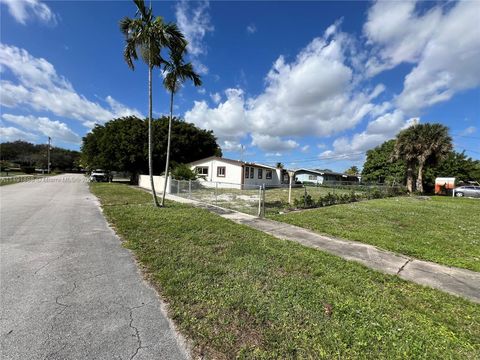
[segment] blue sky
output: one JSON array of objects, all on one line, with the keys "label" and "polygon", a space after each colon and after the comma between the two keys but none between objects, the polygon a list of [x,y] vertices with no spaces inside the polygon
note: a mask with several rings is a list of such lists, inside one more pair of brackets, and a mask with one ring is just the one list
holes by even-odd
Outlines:
[{"label": "blue sky", "polygon": [[[188,83],[175,98],[175,114],[201,127],[214,131],[226,157],[273,164],[280,161],[292,168],[305,167],[344,170],[352,165],[362,166],[365,151],[395,136],[398,131],[415,122],[440,122],[450,127],[456,149],[478,159],[480,152],[480,1],[448,2],[182,2],[153,1],[154,12],[168,21],[177,22],[189,41],[190,59],[202,76],[205,85],[197,89]],[[80,1],[0,0],[1,22],[0,72],[1,78],[1,141],[22,139],[42,144],[51,135],[55,145],[76,149],[80,147],[81,139],[95,123],[102,123],[112,118],[130,114],[147,115],[147,69],[140,61],[134,71],[129,70],[122,57],[123,40],[117,24],[122,17],[135,15],[135,5],[129,1],[84,2]],[[158,116],[168,111],[168,96],[161,84],[161,73],[157,70],[154,77],[154,114]]]}]

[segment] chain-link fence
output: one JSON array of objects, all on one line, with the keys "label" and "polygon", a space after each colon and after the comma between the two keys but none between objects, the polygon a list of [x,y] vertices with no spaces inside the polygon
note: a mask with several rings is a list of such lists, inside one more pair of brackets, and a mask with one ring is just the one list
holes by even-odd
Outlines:
[{"label": "chain-link fence", "polygon": [[305,184],[292,186],[291,190],[286,186],[269,187],[265,191],[265,214],[272,214],[299,209],[313,208],[354,202],[358,201],[382,198],[401,195],[405,194],[405,187],[398,185],[372,184],[366,184],[342,182],[333,182],[316,185],[309,185]]},{"label": "chain-link fence", "polygon": [[294,210],[320,207],[388,197],[401,195],[405,194],[405,187],[397,185],[348,183],[339,182],[314,185],[293,184],[290,189],[288,185],[268,186],[247,185],[217,182],[172,180],[171,185],[171,194],[179,196],[257,216],[265,216]]},{"label": "chain-link fence", "polygon": [[237,184],[220,182],[198,181],[172,180],[170,193],[174,195],[233,210],[257,216],[261,215],[262,186],[254,185]]}]

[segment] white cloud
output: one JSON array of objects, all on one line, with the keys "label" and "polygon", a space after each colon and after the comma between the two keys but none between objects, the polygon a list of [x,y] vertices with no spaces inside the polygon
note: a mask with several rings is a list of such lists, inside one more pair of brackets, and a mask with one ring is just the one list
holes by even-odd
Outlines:
[{"label": "white cloud", "polygon": [[187,1],[181,1],[176,4],[175,12],[178,26],[188,41],[188,50],[192,55],[196,56],[207,52],[205,45],[203,43],[203,39],[208,32],[211,32],[215,29],[211,23],[208,11],[209,5],[209,1],[199,1],[196,7],[191,7]]},{"label": "white cloud", "polygon": [[33,133],[39,133],[47,137],[49,136],[58,140],[74,144],[79,144],[81,141],[81,137],[74,132],[64,123],[52,120],[46,117],[25,116],[8,114],[2,114],[2,118],[7,121],[15,124]]},{"label": "white cloud", "polygon": [[138,110],[130,108],[114,99],[113,97],[109,96],[107,96],[105,100],[109,105],[111,109],[111,110],[115,115],[115,117],[124,117],[132,115],[142,118],[143,116]]},{"label": "white cloud", "polygon": [[37,135],[24,131],[21,130],[14,127],[6,127],[0,126],[0,137],[2,142],[7,142],[19,140],[30,141],[36,141],[38,137]]},{"label": "white cloud", "polygon": [[374,75],[386,69],[390,69],[403,62],[414,62],[418,61],[425,47],[432,36],[442,17],[442,11],[440,6],[434,7],[423,15],[417,16],[415,13],[416,1],[377,1],[369,10],[368,15],[368,19],[364,26],[364,32],[368,39],[368,42],[376,46],[378,51],[378,55],[369,59],[367,66],[367,71],[370,75]]},{"label": "white cloud", "polygon": [[[266,85],[262,94],[245,100],[241,89],[227,89],[227,99],[213,108],[209,108],[206,102],[196,102],[193,108],[185,114],[186,120],[211,130],[222,140],[230,140],[239,139],[247,134],[251,134],[255,144],[265,150],[273,152],[273,142],[264,140],[267,135],[272,139],[278,139],[275,151],[284,151],[285,143],[281,138],[311,135],[322,136],[334,134],[354,126],[360,122],[369,112],[378,111],[379,107],[369,102],[375,98],[386,88],[381,84],[368,93],[360,92],[355,90],[353,69],[347,65],[345,53],[351,46],[350,38],[346,34],[336,32],[337,24],[328,29],[323,37],[316,38],[299,53],[295,60],[289,63],[281,55],[275,62],[266,77]],[[299,146],[293,139],[287,147],[290,149]]]},{"label": "white cloud", "polygon": [[47,5],[38,0],[0,0],[0,4],[4,4],[6,5],[11,16],[19,23],[26,26],[27,21],[36,18],[45,24],[56,25],[57,23],[56,15],[52,11]]},{"label": "white cloud", "polygon": [[413,118],[406,120],[403,113],[399,109],[393,112],[385,114],[369,122],[365,131],[357,133],[350,137],[341,137],[336,139],[333,143],[333,150],[328,150],[321,153],[320,158],[331,158],[333,157],[345,159],[360,159],[366,151],[382,143],[387,140],[392,138],[401,130],[419,122],[418,118]]},{"label": "white cloud", "polygon": [[226,140],[222,142],[221,143],[220,145],[223,151],[233,151],[237,152],[241,151],[243,147],[242,146],[239,142]]},{"label": "white cloud", "polygon": [[246,27],[246,29],[247,33],[252,34],[256,33],[257,31],[256,25],[252,23],[250,24]]},{"label": "white cloud", "polygon": [[192,58],[192,62],[196,71],[202,75],[208,74],[209,68],[198,59],[202,55],[206,55],[207,51],[207,48],[204,42],[204,39],[208,32],[214,32],[214,27],[211,23],[210,16],[208,12],[209,5],[209,1],[200,1],[196,3],[196,6],[192,6],[192,2],[183,0],[176,3],[175,9],[176,21],[180,29],[185,36],[188,42],[187,49]]},{"label": "white cloud", "polygon": [[213,102],[216,104],[220,103],[221,99],[221,95],[217,92],[216,93],[210,94],[210,96]]},{"label": "white cloud", "polygon": [[2,89],[0,100],[1,105],[10,108],[22,108],[29,107],[38,111],[47,111],[59,116],[79,120],[86,126],[90,127],[97,123],[102,123],[116,117],[125,116],[130,114],[142,117],[141,113],[135,109],[129,108],[109,96],[105,100],[109,107],[105,107],[88,99],[82,95],[76,93],[71,83],[62,76],[58,75],[53,65],[43,58],[35,58],[25,50],[12,46],[0,44],[0,65],[3,73],[6,69],[11,72],[18,82],[18,84],[8,80],[0,80]]},{"label": "white cloud", "polygon": [[306,145],[302,147],[301,150],[303,152],[307,152],[309,150],[310,146],[308,145]]},{"label": "white cloud", "polygon": [[461,132],[460,135],[465,136],[473,134],[477,131],[476,127],[472,126],[470,126],[468,127]]},{"label": "white cloud", "polygon": [[299,147],[298,143],[291,139],[285,140],[277,136],[272,136],[264,134],[252,134],[252,145],[261,148],[262,150],[274,152],[279,151],[287,151],[295,149]]},{"label": "white cloud", "polygon": [[380,1],[374,4],[369,11],[368,20],[364,27],[364,32],[377,55],[370,59],[367,65],[368,74],[373,75],[404,62],[417,64],[405,78],[403,90],[396,99],[396,105],[405,112],[414,114],[426,107],[448,100],[458,92],[480,86],[480,37],[477,29],[480,22],[480,3],[476,1],[461,1],[453,3],[435,5],[430,10],[422,12],[418,9],[416,2]]},{"label": "white cloud", "polygon": [[245,115],[243,91],[239,89],[227,89],[225,92],[226,98],[225,102],[221,103],[215,108],[210,108],[205,101],[195,101],[193,108],[185,113],[185,120],[205,129],[214,130],[215,135],[222,141],[226,140],[237,142],[248,133],[248,128]]},{"label": "white cloud", "polygon": [[265,153],[265,156],[268,157],[281,157],[282,155],[282,153],[278,152],[275,152],[271,153]]},{"label": "white cloud", "polygon": [[197,73],[201,75],[205,75],[208,74],[209,70],[209,68],[205,65],[196,59],[193,59],[192,62],[194,68]]}]

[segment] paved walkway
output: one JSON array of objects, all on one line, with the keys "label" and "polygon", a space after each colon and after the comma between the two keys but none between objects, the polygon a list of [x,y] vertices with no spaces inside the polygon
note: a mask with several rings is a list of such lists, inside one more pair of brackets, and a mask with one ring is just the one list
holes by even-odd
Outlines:
[{"label": "paved walkway", "polygon": [[309,247],[320,249],[348,260],[356,261],[368,267],[387,274],[396,275],[406,280],[434,288],[469,299],[474,302],[480,303],[480,273],[464,269],[449,267],[430,262],[407,257],[403,255],[383,250],[371,245],[326,236],[315,233],[300,227],[271,220],[264,219],[230,210],[171,195],[166,198],[179,202],[192,204],[206,209],[234,222],[248,226],[274,236],[278,238],[297,242]]},{"label": "paved walkway", "polygon": [[0,356],[1,360],[70,359],[187,359],[188,355],[165,312],[163,304],[154,290],[143,279],[130,251],[122,247],[121,241],[107,224],[96,199],[90,192],[84,175],[63,175],[35,181],[9,185],[0,187],[0,278]]}]

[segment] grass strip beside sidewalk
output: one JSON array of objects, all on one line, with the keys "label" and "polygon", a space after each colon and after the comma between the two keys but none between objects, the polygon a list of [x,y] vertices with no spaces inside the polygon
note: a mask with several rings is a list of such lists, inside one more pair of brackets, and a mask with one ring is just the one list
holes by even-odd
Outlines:
[{"label": "grass strip beside sidewalk", "polygon": [[152,208],[150,195],[125,185],[111,184],[92,184],[91,189],[104,205],[104,212],[128,248],[132,249],[169,305],[170,314],[182,333],[193,341],[197,353],[212,358],[399,358],[475,358],[480,351],[480,306],[441,292],[405,282],[399,278],[378,273],[362,266],[292,242],[283,241],[255,230],[231,222],[205,210],[169,202],[164,209]]},{"label": "grass strip beside sidewalk", "polygon": [[292,213],[270,216],[274,220],[284,222],[311,230],[318,233],[336,236],[377,246],[384,249],[419,259],[435,262],[444,265],[458,267],[480,272],[480,199],[441,197],[396,197],[334,206]]}]

